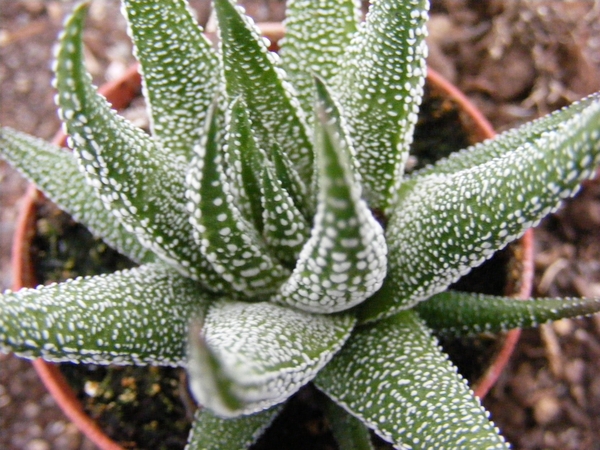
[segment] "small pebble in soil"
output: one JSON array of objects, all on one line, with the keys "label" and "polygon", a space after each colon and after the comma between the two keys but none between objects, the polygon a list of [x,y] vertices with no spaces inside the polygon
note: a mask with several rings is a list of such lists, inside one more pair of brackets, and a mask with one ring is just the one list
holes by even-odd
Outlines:
[{"label": "small pebble in soil", "polygon": [[48,442],[41,439],[33,439],[26,444],[25,450],[50,450],[51,448],[50,444]]},{"label": "small pebble in soil", "polygon": [[533,411],[536,422],[541,425],[545,425],[551,422],[557,418],[561,410],[560,405],[557,399],[553,396],[549,394],[543,394],[537,401],[534,406],[534,410]]}]

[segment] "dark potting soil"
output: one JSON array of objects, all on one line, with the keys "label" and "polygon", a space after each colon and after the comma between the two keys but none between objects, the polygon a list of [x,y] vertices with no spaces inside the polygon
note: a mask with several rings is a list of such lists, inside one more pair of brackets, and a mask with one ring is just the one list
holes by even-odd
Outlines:
[{"label": "dark potting soil", "polygon": [[[111,367],[91,365],[60,364],[61,370],[76,392],[88,414],[95,419],[112,439],[129,449],[179,449],[185,446],[195,405],[188,392],[185,373],[182,369],[147,367]],[[60,281],[73,277],[105,273],[132,267],[133,263],[111,249],[48,202],[41,202],[38,208],[37,233],[32,248],[37,262],[36,275],[39,282]],[[303,449],[328,450],[337,448],[320,405],[324,400],[323,395],[309,385],[293,396],[267,433],[253,446],[253,450],[282,449]],[[413,171],[470,144],[469,135],[457,133],[459,116],[455,104],[427,88],[425,98],[417,126],[412,155]],[[467,379],[474,380],[482,374],[481,370],[494,354],[502,340],[493,336],[485,336],[479,339],[441,341],[442,345]],[[506,264],[510,257],[511,250],[505,250],[456,284],[456,289],[502,295],[507,277]],[[378,448],[392,448],[381,440],[374,438]]]},{"label": "dark potting soil", "polygon": [[[185,372],[180,369],[159,367],[104,366],[60,363],[61,371],[73,388],[88,414],[100,424],[107,434],[127,448],[182,449],[186,443],[194,406],[181,379],[185,377]],[[132,262],[110,248],[100,240],[96,239],[82,226],[76,223],[66,214],[47,201],[42,201],[37,208],[36,235],[32,247],[36,263],[36,278],[41,283],[65,280],[69,278],[113,272],[135,266]]]}]

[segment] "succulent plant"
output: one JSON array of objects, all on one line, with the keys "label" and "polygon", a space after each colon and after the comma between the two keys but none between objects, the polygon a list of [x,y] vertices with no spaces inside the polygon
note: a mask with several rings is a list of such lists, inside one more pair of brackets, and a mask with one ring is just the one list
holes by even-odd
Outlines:
[{"label": "succulent plant", "polygon": [[124,0],[124,11],[140,65],[151,124],[151,136],[119,117],[96,91],[84,67],[82,33],[87,4],[80,5],[66,22],[55,57],[57,100],[73,153],[4,127],[0,139],[1,155],[34,181],[47,196],[140,267],[1,295],[0,302],[0,348],[28,358],[102,364],[149,364],[187,367],[192,391],[200,404],[190,436],[190,448],[231,449],[247,447],[262,433],[292,394],[311,381],[331,399],[332,420],[344,448],[369,448],[368,428],[398,448],[506,448],[506,443],[436,340],[435,333],[468,334],[529,326],[549,320],[600,311],[599,299],[541,299],[527,301],[449,291],[450,284],[518,237],[578,190],[581,181],[592,176],[600,157],[600,95],[593,95],[563,110],[466,149],[410,175],[403,173],[424,88],[428,1],[374,1],[363,24],[356,0],[292,0],[288,4],[285,39],[279,55],[269,52],[254,23],[230,0],[214,0],[220,40],[218,50],[204,37],[185,1]]}]

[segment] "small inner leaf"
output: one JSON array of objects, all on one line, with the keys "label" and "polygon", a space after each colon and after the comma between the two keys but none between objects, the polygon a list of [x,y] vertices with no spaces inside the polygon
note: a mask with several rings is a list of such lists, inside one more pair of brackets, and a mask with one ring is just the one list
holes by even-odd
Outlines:
[{"label": "small inner leaf", "polygon": [[303,181],[290,160],[277,143],[272,142],[271,149],[269,156],[274,166],[276,177],[282,184],[283,189],[287,191],[293,199],[296,206],[303,214],[308,221],[314,216],[314,202],[308,185]]},{"label": "small inner leaf", "polygon": [[370,431],[363,422],[349,413],[330,399],[326,404],[324,409],[327,421],[329,422],[332,431],[340,450],[376,450],[372,444]]},{"label": "small inner leaf", "polygon": [[188,440],[186,450],[225,450],[246,449],[258,439],[282,410],[282,406],[276,406],[267,410],[246,416],[224,419],[216,416],[208,410],[201,408],[196,412]]},{"label": "small inner leaf", "polygon": [[272,142],[276,142],[290,159],[306,184],[312,177],[313,155],[302,111],[297,101],[291,92],[291,88],[283,79],[283,71],[276,65],[278,56],[269,52],[258,31],[249,18],[240,13],[231,0],[214,0],[215,8],[219,26],[227,92],[231,98],[241,96],[248,108],[248,114],[253,124],[257,140],[261,148],[268,149]]},{"label": "small inner leaf", "polygon": [[289,271],[270,255],[268,249],[254,226],[243,217],[235,202],[230,183],[225,174],[223,167],[223,157],[215,139],[218,132],[219,120],[217,114],[210,114],[205,142],[197,147],[197,159],[188,175],[188,184],[190,188],[187,193],[190,200],[188,208],[191,212],[191,221],[195,228],[202,251],[214,268],[231,286],[235,290],[249,296],[263,295],[274,292],[277,288],[289,275]]},{"label": "small inner leaf", "polygon": [[263,230],[263,209],[261,197],[261,176],[262,168],[266,162],[266,154],[259,148],[254,136],[246,106],[242,98],[236,98],[231,103],[227,110],[225,127],[227,131],[225,147],[226,175],[230,181],[231,191],[239,208],[245,219],[253,223],[258,232]]},{"label": "small inner leaf", "polygon": [[298,263],[290,278],[281,288],[276,300],[307,311],[326,313],[342,311],[362,302],[379,289],[386,274],[386,244],[382,229],[362,199],[360,186],[354,178],[350,161],[349,146],[344,132],[338,121],[331,120],[331,116],[340,117],[323,83],[317,81],[320,100],[318,107],[319,117],[316,141],[319,189],[317,210],[310,238],[303,248]]},{"label": "small inner leaf", "polygon": [[[327,316],[305,313],[268,302],[252,303],[222,300],[211,307],[206,317],[201,335],[190,337],[191,358],[189,365],[192,392],[200,403],[222,417],[235,417],[242,414],[251,414],[282,402],[313,378],[341,347],[351,332],[355,319],[348,315]],[[212,360],[211,364],[206,364],[206,360]]]},{"label": "small inner leaf", "polygon": [[280,260],[294,266],[302,248],[308,238],[310,228],[300,211],[296,207],[289,193],[283,188],[282,184],[276,177],[274,169],[267,165],[263,168],[262,187],[263,185],[264,228],[263,235],[265,240],[275,256]]}]

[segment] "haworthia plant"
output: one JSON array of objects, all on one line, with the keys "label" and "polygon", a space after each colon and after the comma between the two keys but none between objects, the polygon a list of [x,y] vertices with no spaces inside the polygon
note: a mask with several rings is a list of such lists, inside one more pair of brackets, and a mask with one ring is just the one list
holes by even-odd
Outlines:
[{"label": "haworthia plant", "polygon": [[221,44],[214,49],[202,35],[185,1],[123,0],[124,10],[140,64],[151,123],[150,136],[119,117],[93,87],[83,64],[82,35],[87,4],[79,5],[67,22],[59,44],[55,69],[58,105],[70,137],[71,153],[4,127],[0,135],[0,154],[39,186],[47,196],[140,266],[130,270],[0,295],[0,348],[29,358],[96,363],[173,365],[187,368],[192,392],[203,407],[194,417],[189,449],[247,448],[263,433],[292,394],[311,381],[327,395],[326,414],[342,449],[371,449],[369,429],[397,448],[504,448],[508,447],[434,338],[435,333],[456,335],[505,330],[600,311],[599,299],[552,299],[524,301],[448,291],[448,286],[547,215],[593,174],[600,157],[600,93],[563,110],[462,151],[410,175],[403,175],[425,79],[427,1],[375,1],[362,24],[356,0],[289,1],[287,16],[288,33],[280,57],[270,52],[254,24],[229,0],[214,0]]}]

